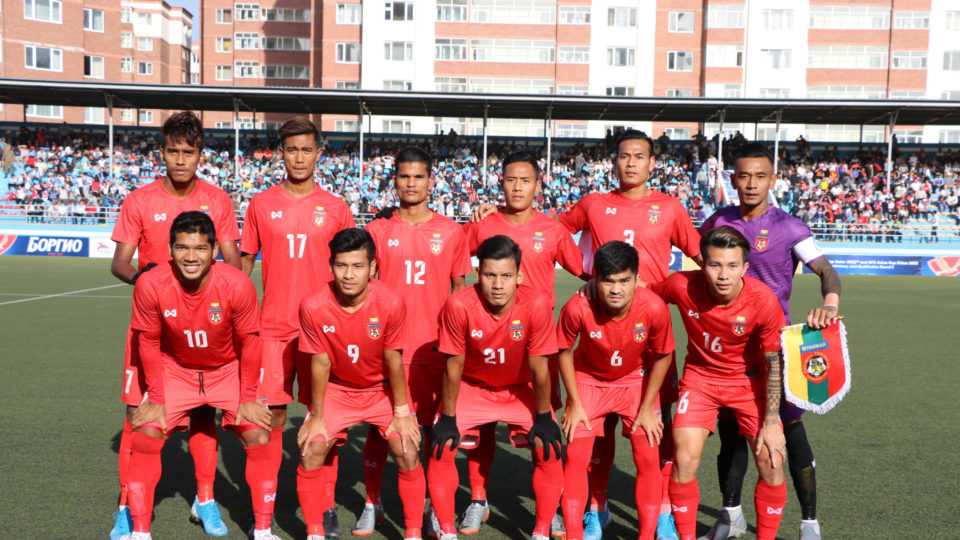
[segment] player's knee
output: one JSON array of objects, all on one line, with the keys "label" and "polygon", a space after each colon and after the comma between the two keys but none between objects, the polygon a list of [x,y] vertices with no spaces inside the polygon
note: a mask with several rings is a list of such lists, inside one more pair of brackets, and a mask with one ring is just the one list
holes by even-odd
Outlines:
[{"label": "player's knee", "polygon": [[323,465],[326,460],[326,456],[328,452],[328,443],[324,440],[315,440],[309,442],[301,457],[301,463],[305,469],[314,469]]},{"label": "player's knee", "polygon": [[256,429],[250,429],[243,431],[238,434],[242,444],[245,447],[259,446],[261,445],[268,444],[270,440],[270,432],[258,428]]},{"label": "player's knee", "polygon": [[285,426],[287,418],[287,410],[286,406],[279,406],[277,407],[271,407],[270,409],[272,413],[271,428],[274,429],[281,428]]},{"label": "player's knee", "polygon": [[415,469],[419,463],[419,457],[417,452],[408,448],[407,452],[395,454],[395,459],[399,470],[403,470],[403,471]]},{"label": "player's knee", "polygon": [[677,444],[675,462],[673,470],[681,477],[677,479],[683,482],[689,481],[694,477],[699,466],[702,448],[695,448],[690,445],[683,445]]}]

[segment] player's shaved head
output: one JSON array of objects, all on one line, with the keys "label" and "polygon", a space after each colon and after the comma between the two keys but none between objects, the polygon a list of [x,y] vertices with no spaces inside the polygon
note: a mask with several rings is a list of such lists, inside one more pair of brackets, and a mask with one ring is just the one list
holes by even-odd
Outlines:
[{"label": "player's shaved head", "polygon": [[161,147],[165,147],[170,143],[183,142],[191,146],[201,148],[203,141],[203,130],[201,121],[195,114],[189,111],[183,111],[171,115],[165,122],[161,129],[160,136]]},{"label": "player's shaved head", "polygon": [[414,146],[408,146],[401,149],[395,156],[395,168],[398,168],[401,163],[421,163],[425,164],[428,172],[432,170],[433,161],[429,154],[421,148]]},{"label": "player's shaved head", "polygon": [[645,133],[635,129],[626,129],[616,138],[616,147],[619,154],[620,150],[620,146],[624,141],[633,140],[638,140],[646,142],[648,155],[653,153],[653,140]]},{"label": "player's shaved head", "polygon": [[597,277],[609,276],[626,272],[637,274],[639,267],[639,258],[637,250],[633,246],[621,241],[610,241],[599,247],[595,254],[594,265]]},{"label": "player's shaved head", "polygon": [[504,235],[495,235],[483,241],[478,248],[476,255],[481,266],[485,260],[500,260],[512,258],[515,262],[518,269],[521,263],[522,253],[520,247],[510,238]]},{"label": "player's shaved head", "polygon": [[376,255],[376,248],[375,243],[372,237],[367,231],[357,228],[350,228],[342,230],[335,234],[328,244],[330,252],[330,262],[333,263],[337,254],[361,250],[365,250],[367,255],[368,262],[373,262]]},{"label": "player's shaved head", "polygon": [[302,116],[297,116],[285,122],[278,130],[277,134],[280,139],[282,145],[285,145],[287,139],[294,136],[301,135],[311,135],[316,146],[320,141],[320,132],[314,123],[307,118]]},{"label": "player's shaved head", "polygon": [[743,256],[743,262],[746,262],[750,252],[750,245],[746,238],[737,230],[729,226],[721,226],[710,230],[701,237],[700,246],[701,253],[706,259],[709,247],[724,249],[741,248]]},{"label": "player's shaved head", "polygon": [[188,211],[180,214],[173,220],[170,230],[170,244],[173,245],[176,241],[177,234],[184,233],[191,234],[196,233],[201,234],[206,236],[210,245],[213,246],[217,245],[215,226],[211,218],[205,213],[198,211]]}]

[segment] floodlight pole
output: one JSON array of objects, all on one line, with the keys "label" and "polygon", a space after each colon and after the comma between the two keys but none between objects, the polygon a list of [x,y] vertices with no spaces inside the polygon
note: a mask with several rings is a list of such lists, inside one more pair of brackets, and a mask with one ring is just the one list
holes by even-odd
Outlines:
[{"label": "floodlight pole", "polygon": [[545,179],[548,178],[551,173],[551,157],[552,135],[552,107],[548,107],[544,126],[546,137],[546,160]]},{"label": "floodlight pole", "polygon": [[774,180],[778,179],[778,171],[779,149],[779,131],[781,123],[783,110],[781,109],[777,111],[776,118],[775,138],[774,151],[773,170],[774,176]]},{"label": "floodlight pole", "polygon": [[235,184],[239,183],[240,153],[239,140],[239,99],[233,97],[234,111],[234,119],[235,151],[233,167],[234,167],[234,182]]},{"label": "floodlight pole", "polygon": [[892,151],[893,131],[900,111],[896,110],[891,112],[890,117],[889,129],[887,135],[887,152],[886,175],[886,188],[889,193],[891,183],[891,176],[893,164],[892,159]]},{"label": "floodlight pole", "polygon": [[114,135],[113,112],[113,96],[109,94],[105,94],[105,98],[108,112],[108,140],[109,162],[109,178],[112,183],[114,176]]},{"label": "floodlight pole", "polygon": [[357,184],[358,190],[362,184],[363,178],[363,167],[364,163],[363,159],[364,145],[364,131],[363,127],[364,113],[364,106],[363,102],[359,102],[359,120],[358,124],[359,128],[359,148],[358,161]]},{"label": "floodlight pole", "polygon": [[487,126],[488,118],[488,111],[489,105],[484,106],[483,126],[482,130],[483,134],[483,151],[482,160],[480,164],[479,171],[481,178],[481,189],[483,189],[486,181],[486,171],[488,151]]}]

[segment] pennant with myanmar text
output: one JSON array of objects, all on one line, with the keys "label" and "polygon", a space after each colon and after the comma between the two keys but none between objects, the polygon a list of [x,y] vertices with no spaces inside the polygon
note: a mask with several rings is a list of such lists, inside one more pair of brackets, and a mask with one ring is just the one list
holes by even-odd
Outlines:
[{"label": "pennant with myanmar text", "polygon": [[791,403],[803,409],[822,414],[833,408],[849,391],[851,383],[851,371],[846,332],[842,320],[838,318],[827,327],[820,330],[811,330],[804,324],[788,326],[782,330],[781,341],[784,357],[784,386],[786,399]]}]

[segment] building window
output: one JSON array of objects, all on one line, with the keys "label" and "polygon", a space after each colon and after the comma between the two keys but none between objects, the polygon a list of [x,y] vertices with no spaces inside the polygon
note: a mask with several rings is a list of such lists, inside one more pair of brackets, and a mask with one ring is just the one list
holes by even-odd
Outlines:
[{"label": "building window", "polygon": [[121,48],[133,48],[133,37],[132,33],[128,32],[122,32],[121,35],[121,45],[120,43]]},{"label": "building window", "polygon": [[362,4],[337,4],[336,9],[336,23],[346,25],[357,25],[361,24],[362,14]]},{"label": "building window", "polygon": [[743,5],[711,5],[708,7],[707,20],[707,28],[744,28],[744,9]]},{"label": "building window", "polygon": [[138,50],[143,51],[153,51],[153,39],[149,38],[139,37],[137,40]]},{"label": "building window", "polygon": [[467,22],[467,0],[437,0],[437,20],[440,22]]},{"label": "building window", "polygon": [[411,121],[405,120],[383,120],[383,126],[382,133],[402,133],[406,134],[411,132]]},{"label": "building window", "polygon": [[948,31],[960,31],[960,11],[947,11],[945,15],[945,29]]},{"label": "building window", "polygon": [[104,14],[103,10],[97,9],[85,8],[83,12],[84,14],[84,30],[99,32],[104,32]]},{"label": "building window", "polygon": [[25,48],[25,67],[32,69],[52,71],[62,71],[62,50],[53,48],[27,45]]},{"label": "building window", "polygon": [[581,139],[587,136],[586,129],[587,131],[587,124],[558,123],[556,128],[557,130],[556,136],[560,138],[572,138]]},{"label": "building window", "polygon": [[810,99],[886,99],[886,88],[882,86],[836,85],[824,85],[822,86],[809,86],[807,89],[807,97]]},{"label": "building window", "polygon": [[449,77],[435,77],[435,90],[440,92],[463,93],[467,91],[467,78]]},{"label": "building window", "polygon": [[471,39],[471,57],[472,61],[491,62],[516,62],[539,63],[550,63],[554,62],[555,49],[553,41],[529,40]]},{"label": "building window", "polygon": [[258,78],[260,70],[259,67],[259,63],[255,61],[234,61],[234,76],[237,78]]},{"label": "building window", "polygon": [[235,33],[234,37],[236,42],[236,46],[237,50],[254,50],[259,49],[260,37],[258,33]]},{"label": "building window", "polygon": [[152,25],[152,13],[138,13],[138,25],[148,26]]},{"label": "building window", "polygon": [[56,105],[26,105],[25,115],[34,117],[43,118],[62,119],[63,115],[62,106]]},{"label": "building window", "polygon": [[84,55],[84,77],[103,78],[104,76],[104,58],[101,56]]},{"label": "building window", "polygon": [[634,87],[628,86],[610,86],[606,88],[606,96],[634,96]]},{"label": "building window", "polygon": [[582,25],[591,23],[591,10],[590,6],[560,6],[559,9],[560,24],[578,24]]},{"label": "building window", "polygon": [[148,76],[153,74],[153,67],[152,62],[138,62],[138,75],[146,75]]},{"label": "building window", "polygon": [[121,12],[120,23],[131,23],[132,19],[132,7],[127,6],[123,6],[121,8]]},{"label": "building window", "polygon": [[309,80],[309,68],[306,66],[284,65],[266,65],[261,68],[262,77],[266,79],[280,79],[305,80]]},{"label": "building window", "polygon": [[132,73],[132,65],[133,61],[132,57],[121,57],[120,65],[120,69],[121,73]]},{"label": "building window", "polygon": [[384,43],[384,60],[389,61],[413,61],[413,42],[388,42],[390,41]]},{"label": "building window", "polygon": [[390,91],[412,91],[412,81],[394,80],[387,80],[383,82],[383,89]]},{"label": "building window", "polygon": [[335,131],[340,132],[351,132],[355,133],[360,131],[360,122],[357,120],[335,120]]},{"label": "building window", "polygon": [[232,52],[232,38],[228,37],[216,37],[216,52],[222,52],[220,53],[228,52]]},{"label": "building window", "polygon": [[336,63],[360,63],[361,47],[359,43],[336,43]]},{"label": "building window", "polygon": [[190,78],[190,84],[194,85],[199,84],[199,73],[191,73]]},{"label": "building window", "polygon": [[[558,63],[581,64],[585,64],[589,63],[589,58],[590,46],[562,46],[558,48]],[[608,56],[610,50],[608,48]]]},{"label": "building window", "polygon": [[763,61],[763,65],[767,68],[773,70],[785,70],[791,68],[791,63],[792,51],[788,49],[761,49],[761,57]]},{"label": "building window", "polygon": [[216,67],[215,80],[220,81],[228,81],[232,80],[232,70],[230,66],[226,65],[218,65]]},{"label": "building window", "polygon": [[467,60],[467,39],[436,38],[435,43],[435,60],[452,60],[456,61],[463,60]]},{"label": "building window", "polygon": [[667,61],[667,71],[693,71],[693,51],[669,51]]},{"label": "building window", "polygon": [[636,51],[634,48],[620,47],[611,47],[607,49],[607,65],[616,67],[635,66],[635,61]]},{"label": "building window", "polygon": [[478,93],[507,93],[530,94],[553,94],[554,90],[554,81],[550,79],[501,78],[471,78],[470,83],[470,91]]},{"label": "building window", "polygon": [[960,71],[960,51],[955,50],[953,51],[945,51],[943,59],[943,70],[948,71]]},{"label": "building window", "polygon": [[236,21],[259,21],[260,9],[258,4],[235,4],[234,8],[236,12]]},{"label": "building window", "polygon": [[930,13],[922,11],[903,11],[895,13],[895,29],[925,29],[930,27]]},{"label": "building window", "polygon": [[153,111],[146,110],[140,110],[138,116],[138,124],[153,124]]},{"label": "building window", "polygon": [[690,128],[667,127],[669,128],[665,128],[664,133],[670,140],[690,140]]},{"label": "building window", "polygon": [[688,98],[693,97],[693,91],[690,89],[666,89],[666,97],[675,98]]},{"label": "building window", "polygon": [[[926,92],[922,90],[914,90],[906,91],[900,90],[902,91],[890,91],[890,99],[905,100],[917,100],[926,99]],[[941,99],[949,99],[948,97],[944,97]]]},{"label": "building window", "polygon": [[305,23],[309,23],[312,15],[312,11],[308,9],[278,8],[265,9],[260,10],[263,21],[290,22]]},{"label": "building window", "polygon": [[24,18],[32,20],[55,23],[61,23],[61,2],[58,0],[24,0]]},{"label": "building window", "polygon": [[122,108],[120,112],[120,120],[126,122],[130,122],[134,121],[135,113],[135,109],[131,108]]},{"label": "building window", "polygon": [[607,17],[608,26],[625,27],[637,27],[636,16],[637,12],[636,8],[615,7],[608,9],[608,19]]},{"label": "building window", "polygon": [[707,45],[706,50],[706,67],[743,67],[743,45],[739,44],[723,44],[721,45]]},{"label": "building window", "polygon": [[216,24],[232,24],[233,20],[232,9],[228,8],[221,8],[216,10]]},{"label": "building window", "polygon": [[770,30],[789,30],[793,29],[793,10],[787,9],[765,9],[763,12],[763,28]]},{"label": "building window", "polygon": [[704,96],[712,98],[737,98],[742,97],[741,85],[738,83],[712,83],[704,85]]},{"label": "building window", "polygon": [[309,38],[279,37],[264,37],[262,40],[262,48],[266,50],[304,51],[309,51],[311,47]]},{"label": "building window", "polygon": [[232,129],[232,122],[228,121],[218,121],[216,122],[215,123],[215,129],[219,129],[221,130],[228,129]]},{"label": "building window", "polygon": [[413,1],[387,1],[385,4],[385,20],[392,21],[413,21]]},{"label": "building window", "polygon": [[669,12],[669,21],[668,32],[675,33],[693,33],[694,31],[695,12]]},{"label": "building window", "polygon": [[466,119],[461,117],[460,118],[454,117],[434,117],[434,134],[439,134],[444,132],[453,131],[457,133],[464,133],[466,129]]},{"label": "building window", "polygon": [[815,29],[890,29],[890,7],[841,6],[810,6],[810,28]]},{"label": "building window", "polygon": [[93,124],[103,124],[105,116],[104,112],[104,108],[100,107],[84,107],[84,123]]},{"label": "building window", "polygon": [[872,68],[886,68],[888,60],[886,47],[833,46],[824,46],[822,47],[810,47],[808,53],[808,67],[815,68],[867,69]]},{"label": "building window", "polygon": [[360,87],[360,83],[357,81],[336,81],[336,89],[349,90],[358,90]]},{"label": "building window", "polygon": [[520,24],[554,24],[556,15],[556,2],[549,0],[472,0],[471,21],[481,23]]},{"label": "building window", "polygon": [[897,69],[927,69],[927,51],[899,51],[893,53],[892,68]]},{"label": "building window", "polygon": [[556,93],[559,95],[584,95],[584,96],[589,94],[589,89],[588,85],[558,85]]},{"label": "building window", "polygon": [[789,99],[789,89],[783,88],[759,88],[759,98],[776,99]]}]

